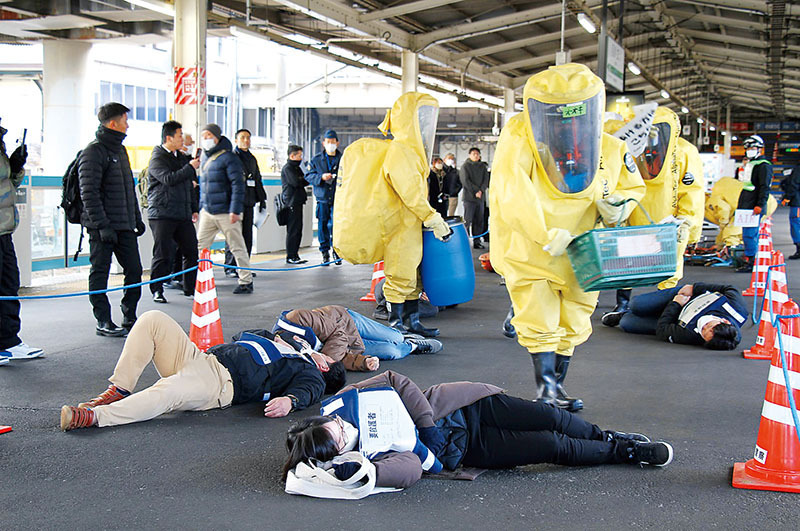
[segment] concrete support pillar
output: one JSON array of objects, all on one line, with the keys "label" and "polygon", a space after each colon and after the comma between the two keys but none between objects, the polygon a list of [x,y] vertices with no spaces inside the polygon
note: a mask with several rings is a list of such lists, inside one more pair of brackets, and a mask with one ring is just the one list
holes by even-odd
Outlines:
[{"label": "concrete support pillar", "polygon": [[92,96],[95,92],[91,77],[89,55],[92,45],[86,42],[59,40],[44,40],[43,45],[43,107],[44,119],[43,142],[43,167],[46,175],[63,175],[65,169],[75,156],[93,137],[93,132],[97,125],[96,115],[93,105]]},{"label": "concrete support pillar", "polygon": [[417,91],[417,85],[419,72],[418,63],[418,54],[403,49],[401,57],[402,78],[401,83],[402,93]]},{"label": "concrete support pillar", "polygon": [[[277,165],[280,169],[288,159],[287,151],[289,143],[289,112],[288,99],[286,95],[288,91],[288,85],[286,65],[286,57],[282,52],[278,58],[277,89],[277,95],[275,119],[275,138]],[[311,153],[311,145],[306,148]]]},{"label": "concrete support pillar", "polygon": [[515,91],[510,88],[504,88],[504,105],[503,126],[505,126],[508,122],[516,113],[516,107],[515,109],[516,100]]},{"label": "concrete support pillar", "polygon": [[[175,22],[173,36],[173,63],[175,75],[175,119],[183,124],[183,133],[190,133],[199,144],[199,130],[207,121],[206,68],[207,0],[175,0]],[[196,84],[194,96],[187,99],[181,99],[178,86],[186,73],[184,69],[192,69],[188,75],[194,77]],[[192,84],[182,83],[182,88],[188,88]]]}]

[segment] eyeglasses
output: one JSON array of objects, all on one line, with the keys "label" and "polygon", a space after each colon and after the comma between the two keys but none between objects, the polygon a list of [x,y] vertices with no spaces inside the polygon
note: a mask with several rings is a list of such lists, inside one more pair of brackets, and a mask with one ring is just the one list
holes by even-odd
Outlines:
[{"label": "eyeglasses", "polygon": [[340,450],[348,446],[349,440],[346,432],[344,426],[344,421],[337,415],[332,415],[332,419],[338,426],[340,430],[341,436],[341,447],[338,449]]}]

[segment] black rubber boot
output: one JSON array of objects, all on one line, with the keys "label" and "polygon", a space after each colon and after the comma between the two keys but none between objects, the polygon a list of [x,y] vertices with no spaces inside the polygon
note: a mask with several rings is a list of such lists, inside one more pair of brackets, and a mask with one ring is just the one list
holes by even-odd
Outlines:
[{"label": "black rubber boot", "polygon": [[557,384],[555,370],[555,360],[556,356],[554,352],[542,352],[538,353],[532,353],[531,356],[535,371],[536,388],[536,396],[535,401],[555,405],[557,394]]},{"label": "black rubber boot", "polygon": [[391,303],[387,301],[387,305],[389,310],[388,325],[398,331],[404,334],[408,332],[408,330],[403,323],[403,316],[406,303]]},{"label": "black rubber boot", "polygon": [[420,322],[419,299],[415,300],[406,300],[403,306],[403,324],[408,331],[421,335],[424,337],[437,337],[439,334],[439,328],[425,328]]},{"label": "black rubber boot", "polygon": [[568,369],[571,357],[569,356],[556,355],[555,369],[556,379],[556,388],[557,396],[555,404],[558,407],[572,412],[581,410],[584,406],[582,399],[569,397],[563,385]]},{"label": "black rubber boot", "polygon": [[743,264],[738,267],[735,271],[739,273],[751,273],[753,269],[754,265],[755,257],[749,257],[745,256]]},{"label": "black rubber boot", "polygon": [[503,333],[506,337],[511,338],[516,338],[516,331],[514,327],[511,323],[511,320],[514,316],[513,304],[510,308],[506,318],[503,323]]},{"label": "black rubber boot", "polygon": [[611,311],[604,314],[601,319],[602,324],[606,326],[613,327],[618,325],[623,315],[629,311],[630,305],[631,289],[620,289],[616,291],[616,306]]},{"label": "black rubber boot", "polygon": [[788,257],[788,258],[793,260],[798,259],[800,259],[800,244],[795,244],[796,248],[796,252]]}]

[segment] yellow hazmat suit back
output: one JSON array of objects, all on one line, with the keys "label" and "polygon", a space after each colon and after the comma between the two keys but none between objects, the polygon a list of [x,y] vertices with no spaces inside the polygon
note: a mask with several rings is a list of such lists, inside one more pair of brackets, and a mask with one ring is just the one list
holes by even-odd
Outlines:
[{"label": "yellow hazmat suit back", "polygon": [[[644,195],[645,187],[625,143],[602,132],[602,109],[596,125],[600,151],[598,166],[591,168],[593,178],[586,188],[574,193],[566,193],[557,188],[543,163],[531,123],[538,116],[530,114],[539,103],[564,104],[565,111],[571,108],[568,104],[598,97],[604,102],[604,87],[602,81],[583,65],[568,64],[553,67],[530,78],[524,89],[524,112],[513,117],[503,129],[495,153],[489,192],[491,243],[490,249],[492,265],[505,279],[515,312],[512,323],[516,328],[520,344],[532,353],[555,351],[559,355],[571,355],[575,346],[586,341],[591,333],[590,317],[594,310],[598,296],[596,292],[586,293],[579,287],[567,255],[554,257],[543,249],[551,240],[550,229],[561,228],[578,235],[595,227],[598,213],[595,201],[617,193],[620,197],[640,199]],[[596,101],[583,109],[592,108]]]},{"label": "yellow hazmat suit back", "polygon": [[428,156],[420,129],[418,113],[421,107],[438,107],[438,101],[430,95],[410,91],[396,101],[379,128],[386,136],[390,130],[394,140],[364,139],[358,140],[345,149],[340,164],[334,208],[333,243],[338,255],[354,264],[385,261],[386,283],[383,291],[388,302],[397,303],[418,299],[421,290],[418,284],[417,270],[422,257],[422,223],[439,215],[430,206],[427,199]]},{"label": "yellow hazmat suit back", "polygon": [[[719,226],[719,232],[716,239],[716,246],[720,248],[726,246],[732,247],[742,244],[742,228],[734,226],[734,219],[735,211],[738,205],[738,199],[743,187],[743,182],[731,177],[723,177],[714,183],[711,193],[705,202],[705,219]],[[767,216],[772,215],[777,208],[777,201],[770,195],[767,204]]]}]

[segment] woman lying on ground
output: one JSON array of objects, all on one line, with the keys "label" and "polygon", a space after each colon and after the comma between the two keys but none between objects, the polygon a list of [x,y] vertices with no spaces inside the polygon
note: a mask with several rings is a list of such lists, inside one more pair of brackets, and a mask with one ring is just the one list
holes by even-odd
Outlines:
[{"label": "woman lying on ground", "polygon": [[[467,382],[444,383],[435,385],[423,392],[409,378],[391,371],[386,372],[342,389],[332,400],[353,389],[392,388],[396,391],[417,429],[419,441],[433,453],[448,469],[453,470],[460,465],[488,469],[499,469],[539,463],[550,463],[573,466],[624,463],[665,466],[673,460],[673,448],[666,442],[652,442],[644,435],[604,430],[585,421],[581,417],[549,405],[506,395],[500,388],[488,384]],[[312,460],[326,462],[347,451],[361,449],[364,442],[358,428],[336,415],[307,417],[291,428],[287,435],[288,457],[283,469],[284,477],[300,463]],[[371,460],[376,468],[376,487],[408,487],[421,478],[424,466],[417,452],[404,451],[385,453]],[[358,465],[348,462],[334,466],[336,478],[346,480],[356,471]]]}]

